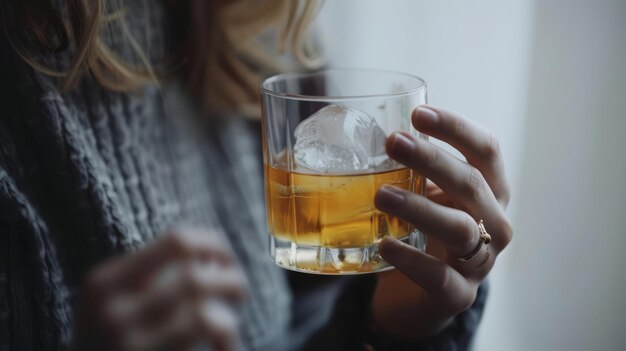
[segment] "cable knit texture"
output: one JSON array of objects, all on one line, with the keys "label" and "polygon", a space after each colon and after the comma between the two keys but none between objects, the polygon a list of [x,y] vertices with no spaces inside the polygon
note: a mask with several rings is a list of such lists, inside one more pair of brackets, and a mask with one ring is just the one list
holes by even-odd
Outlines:
[{"label": "cable knit texture", "polygon": [[[72,338],[74,305],[80,298],[80,287],[86,272],[105,259],[136,250],[172,226],[190,225],[208,228],[223,236],[231,245],[248,279],[251,293],[242,310],[242,350],[305,349],[317,345],[327,349],[357,350],[366,344],[368,308],[375,282],[374,276],[342,278],[317,277],[299,274],[288,275],[273,264],[267,253],[267,235],[264,216],[258,123],[234,118],[201,118],[181,86],[174,80],[164,82],[161,88],[149,86],[136,93],[112,93],[86,78],[72,93],[60,94],[58,81],[34,71],[16,58],[6,41],[0,41],[0,220],[0,350],[68,350]],[[124,1],[130,31],[153,62],[161,62],[170,54],[168,22],[161,1]],[[482,303],[471,309],[473,320],[457,318],[457,332],[440,335],[459,350],[466,349],[482,311]],[[133,63],[137,60],[120,27],[114,25],[104,33],[104,41],[121,57]],[[40,58],[49,66],[62,69],[70,65],[72,49]]]}]

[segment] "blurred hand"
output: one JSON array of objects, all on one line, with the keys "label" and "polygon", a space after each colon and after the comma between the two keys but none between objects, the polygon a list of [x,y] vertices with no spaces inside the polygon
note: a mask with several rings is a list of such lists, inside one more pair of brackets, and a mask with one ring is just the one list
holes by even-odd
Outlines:
[{"label": "blurred hand", "polygon": [[234,350],[237,338],[238,319],[233,307],[241,302],[244,296],[244,276],[235,264],[232,253],[226,244],[215,234],[198,230],[183,229],[169,232],[156,242],[130,255],[107,262],[97,267],[89,275],[84,286],[84,299],[77,326],[76,344],[78,350],[149,350],[162,349],[183,350],[190,349],[199,344],[211,344],[215,350]]},{"label": "blurred hand", "polygon": [[[504,172],[503,162],[497,139],[487,131],[459,115],[441,108],[420,105],[413,114],[412,121],[417,130],[447,143],[461,152],[467,161],[461,160],[433,144],[413,137],[409,133],[397,132],[388,137],[386,148],[390,157],[415,170],[429,179],[427,198],[392,186],[383,186],[376,195],[375,202],[379,209],[410,222],[418,229],[429,236],[429,253],[425,253],[390,237],[384,238],[379,247],[381,256],[417,286],[399,289],[398,285],[406,284],[407,280],[392,277],[394,273],[381,276],[374,304],[375,323],[377,328],[404,338],[422,338],[431,336],[447,325],[452,318],[471,306],[475,299],[478,287],[493,267],[496,257],[508,244],[512,237],[512,227],[504,211],[510,197],[510,191]],[[489,244],[481,244],[478,223],[482,220],[492,240]],[[470,261],[460,260],[473,256]]]}]

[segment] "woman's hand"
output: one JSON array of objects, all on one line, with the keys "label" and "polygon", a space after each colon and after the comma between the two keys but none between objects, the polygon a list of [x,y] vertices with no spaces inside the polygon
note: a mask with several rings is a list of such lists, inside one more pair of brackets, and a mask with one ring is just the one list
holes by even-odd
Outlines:
[{"label": "woman's hand", "polygon": [[[410,222],[418,229],[429,236],[429,253],[424,253],[395,239],[385,238],[379,245],[381,256],[407,277],[399,277],[393,273],[381,275],[374,302],[374,328],[404,339],[418,339],[432,336],[448,324],[452,318],[471,306],[475,299],[478,286],[493,267],[496,257],[511,241],[512,228],[504,210],[509,200],[510,192],[497,139],[487,131],[459,115],[443,109],[430,106],[419,106],[412,116],[413,125],[421,132],[446,142],[461,152],[467,162],[461,160],[433,144],[402,132],[392,134],[387,141],[386,148],[390,157],[419,172],[430,180],[427,198],[392,186],[384,186],[377,193],[375,203],[379,209]],[[482,220],[491,238],[491,243],[482,243],[478,223]],[[418,285],[410,287],[406,278]]]},{"label": "woman's hand", "polygon": [[189,349],[197,344],[209,343],[217,350],[233,350],[237,339],[238,319],[233,307],[242,301],[244,294],[244,277],[234,262],[232,252],[217,235],[199,230],[182,229],[165,234],[160,240],[130,255],[104,263],[92,271],[86,281],[82,308],[79,312],[76,340],[76,348],[82,350],[150,350],[167,348],[179,350]]}]

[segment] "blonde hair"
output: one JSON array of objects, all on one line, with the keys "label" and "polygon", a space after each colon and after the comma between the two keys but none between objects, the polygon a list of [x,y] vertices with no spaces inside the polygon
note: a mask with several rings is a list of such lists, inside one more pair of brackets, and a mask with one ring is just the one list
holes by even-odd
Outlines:
[{"label": "blonde hair", "polygon": [[[318,69],[323,63],[312,42],[308,29],[321,4],[321,0],[212,0],[171,0],[168,4],[175,9],[185,27],[183,31],[184,39],[175,61],[179,61],[186,74],[189,89],[207,109],[234,110],[247,115],[258,115],[258,87],[261,79],[266,75],[297,68],[277,64],[277,56],[289,52],[302,69]],[[64,93],[73,89],[88,75],[108,90],[122,92],[135,90],[145,84],[159,82],[159,76],[155,71],[159,63],[150,62],[131,34],[125,22],[124,9],[115,1],[105,3],[105,0],[66,0],[68,16],[64,16],[49,0],[22,0],[17,2],[3,1],[0,5],[0,18],[6,37],[18,55],[33,68],[47,75],[59,78]],[[115,24],[120,26],[139,60],[139,64],[125,62],[105,44],[101,37],[104,27]],[[75,47],[71,66],[62,72],[49,68],[38,59],[45,54],[66,50],[71,43]],[[259,33],[270,30],[276,39],[272,48],[259,42]]]}]

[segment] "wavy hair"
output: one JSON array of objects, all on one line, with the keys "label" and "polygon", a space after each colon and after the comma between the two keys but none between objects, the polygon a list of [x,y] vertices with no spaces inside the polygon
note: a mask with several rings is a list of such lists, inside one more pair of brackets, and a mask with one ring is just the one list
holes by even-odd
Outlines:
[{"label": "wavy hair", "polygon": [[[93,79],[106,89],[119,92],[131,91],[150,83],[159,83],[159,77],[173,65],[184,70],[189,89],[207,109],[235,110],[246,115],[258,115],[258,85],[263,76],[295,68],[277,64],[277,55],[290,53],[302,69],[318,69],[323,63],[308,34],[308,30],[322,0],[170,0],[166,2],[180,27],[181,42],[175,56],[166,62],[151,62],[127,27],[124,9],[117,0],[61,0],[65,5],[64,9],[54,5],[53,0],[0,1],[0,20],[5,37],[22,60],[35,69],[47,75],[59,78],[61,91],[67,92],[73,89],[86,77]],[[139,59],[139,63],[124,62],[102,39],[103,31],[112,24],[120,25],[125,38]],[[40,58],[65,51],[72,47],[72,62],[66,70],[56,70],[49,67]],[[258,41],[259,34],[268,29],[273,30],[276,40],[272,48]],[[154,69],[161,65],[165,70]]]}]

